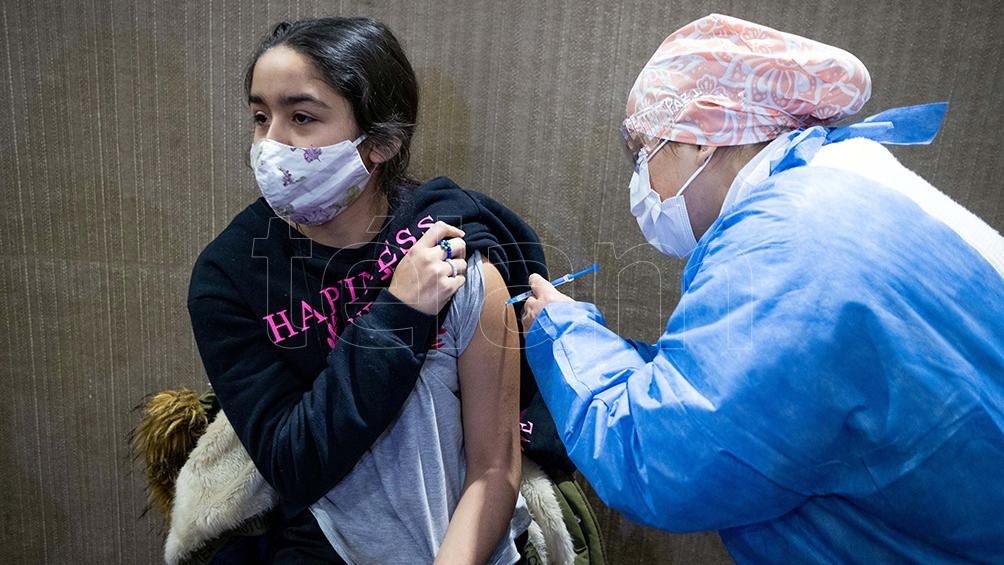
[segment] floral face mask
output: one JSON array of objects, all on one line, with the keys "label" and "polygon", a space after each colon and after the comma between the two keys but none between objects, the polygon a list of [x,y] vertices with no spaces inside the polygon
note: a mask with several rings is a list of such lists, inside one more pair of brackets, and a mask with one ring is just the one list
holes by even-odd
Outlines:
[{"label": "floral face mask", "polygon": [[364,190],[370,176],[357,149],[358,145],[365,139],[363,135],[354,140],[346,140],[336,144],[322,147],[294,147],[268,139],[261,139],[252,146],[250,154],[251,165],[260,189],[267,202],[278,216],[296,223],[310,225],[319,225],[331,220],[356,200]]}]

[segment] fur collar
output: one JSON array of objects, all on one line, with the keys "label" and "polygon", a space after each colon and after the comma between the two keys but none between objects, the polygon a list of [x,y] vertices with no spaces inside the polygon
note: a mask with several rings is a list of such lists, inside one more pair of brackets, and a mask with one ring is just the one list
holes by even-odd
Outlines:
[{"label": "fur collar", "polygon": [[238,440],[235,432],[222,410],[207,428],[178,475],[168,537],[165,548],[165,561],[170,565],[200,561],[199,557],[207,552],[210,557],[217,541],[221,544],[223,535],[239,529],[264,529],[264,518],[277,503],[278,498],[275,492],[265,481]]}]

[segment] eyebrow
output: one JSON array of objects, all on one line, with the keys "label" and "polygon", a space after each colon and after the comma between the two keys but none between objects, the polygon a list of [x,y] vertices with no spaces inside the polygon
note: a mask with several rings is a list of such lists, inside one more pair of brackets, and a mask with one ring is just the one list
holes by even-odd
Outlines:
[{"label": "eyebrow", "polygon": [[[325,108],[330,108],[326,103],[308,94],[296,94],[284,96],[279,99],[279,105],[287,107],[303,103],[311,104]],[[255,95],[249,95],[248,100],[248,104],[258,104],[265,105],[265,101],[261,96]]]}]

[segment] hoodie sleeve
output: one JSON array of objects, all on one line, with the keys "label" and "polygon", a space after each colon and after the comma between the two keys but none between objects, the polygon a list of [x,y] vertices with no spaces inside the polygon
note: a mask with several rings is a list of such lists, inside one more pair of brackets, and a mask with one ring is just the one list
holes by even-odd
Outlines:
[{"label": "hoodie sleeve", "polygon": [[384,288],[368,314],[344,330],[336,347],[328,354],[326,366],[306,391],[260,328],[260,323],[233,292],[194,293],[188,304],[196,340],[211,383],[238,436],[264,478],[276,489],[285,504],[302,507],[316,501],[347,475],[384,430],[394,420],[414,386],[435,331],[437,317],[424,314],[403,303]]}]

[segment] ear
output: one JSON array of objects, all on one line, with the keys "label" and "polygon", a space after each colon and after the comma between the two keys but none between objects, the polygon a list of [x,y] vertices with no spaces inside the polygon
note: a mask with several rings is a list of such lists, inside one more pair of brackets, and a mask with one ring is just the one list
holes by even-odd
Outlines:
[{"label": "ear", "polygon": [[395,139],[390,142],[382,145],[372,145],[368,147],[368,158],[374,165],[378,165],[394,157],[400,149],[401,145],[401,140]]}]

